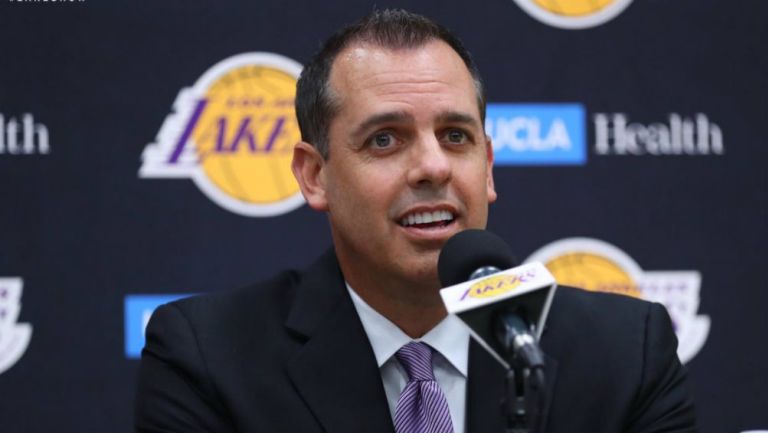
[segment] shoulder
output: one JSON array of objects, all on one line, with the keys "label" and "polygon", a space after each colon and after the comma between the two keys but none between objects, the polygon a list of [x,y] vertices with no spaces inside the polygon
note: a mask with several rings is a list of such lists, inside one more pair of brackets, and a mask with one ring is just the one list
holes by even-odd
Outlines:
[{"label": "shoulder", "polygon": [[674,354],[677,344],[670,318],[665,308],[659,304],[623,295],[595,292],[567,287],[559,287],[555,294],[545,328],[542,344],[551,351],[567,358],[582,357],[590,353],[600,352],[606,361],[619,363],[631,360],[641,360],[648,355],[646,351],[650,346],[661,345],[666,346],[664,351]]},{"label": "shoulder", "polygon": [[289,312],[291,303],[302,277],[301,273],[294,271],[284,271],[269,279],[243,288],[193,296],[162,305],[154,311],[146,329],[145,355],[152,352],[162,358],[171,358],[175,352],[180,351],[179,358],[191,358],[211,348],[213,353],[223,348],[241,346],[249,339],[258,338],[267,341],[264,337],[278,335],[283,332],[283,324]]},{"label": "shoulder", "polygon": [[[236,290],[225,291],[191,297],[166,304],[155,310],[146,328],[146,342],[143,351],[136,392],[136,430],[167,431],[234,431],[233,420],[228,417],[228,401],[266,394],[257,371],[281,371],[280,367],[294,352],[301,342],[286,328],[285,323],[305,276],[295,271],[285,271],[266,281]],[[277,378],[268,382],[269,386],[283,386],[284,382]]]},{"label": "shoulder", "polygon": [[269,353],[281,352],[280,347],[293,339],[285,325],[304,277],[303,273],[293,270],[286,270],[264,281],[240,288],[198,295],[178,300],[161,306],[154,311],[147,326],[145,351],[153,351],[165,358],[163,348],[173,351],[181,351],[180,358],[190,358],[198,356],[224,361],[235,352],[250,351],[253,344],[258,344]]},{"label": "shoulder", "polygon": [[607,327],[624,329],[629,328],[643,328],[651,316],[668,316],[665,309],[662,305],[633,297],[617,294],[590,291],[569,287],[562,286],[557,288],[552,304],[548,323],[555,325],[568,324],[590,329]]},{"label": "shoulder", "polygon": [[649,302],[644,300],[628,296],[610,293],[590,291],[573,287],[559,286],[556,291],[553,304],[559,307],[567,308],[586,313],[590,313],[607,308],[619,308],[622,312],[635,311],[639,311],[648,308]]},{"label": "shoulder", "polygon": [[302,273],[294,270],[286,270],[269,279],[241,288],[193,296],[175,301],[160,307],[157,311],[162,314],[164,310],[173,309],[192,322],[217,322],[224,319],[228,321],[236,320],[242,316],[250,316],[257,314],[261,316],[268,315],[274,318],[286,315],[302,278]]},{"label": "shoulder", "polygon": [[[600,398],[577,400],[561,400],[553,406],[552,419],[580,419],[589,425],[605,425],[607,431],[695,431],[695,423],[693,406],[685,384],[685,372],[677,356],[677,341],[669,315],[662,305],[622,295],[592,292],[566,287],[559,287],[555,295],[542,339],[542,349],[558,363],[555,393],[568,394],[588,386],[592,395]],[[596,410],[595,402],[600,403],[600,410]],[[567,428],[575,428],[570,423]]]}]

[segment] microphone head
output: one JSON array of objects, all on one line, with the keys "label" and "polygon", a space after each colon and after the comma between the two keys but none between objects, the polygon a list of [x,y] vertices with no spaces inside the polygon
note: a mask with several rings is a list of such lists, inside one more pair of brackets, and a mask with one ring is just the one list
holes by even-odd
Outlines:
[{"label": "microphone head", "polygon": [[489,266],[504,270],[515,266],[515,262],[510,248],[503,239],[489,231],[478,229],[467,229],[456,234],[447,241],[441,250],[438,261],[438,274],[443,288],[467,281],[472,273],[480,268]]}]

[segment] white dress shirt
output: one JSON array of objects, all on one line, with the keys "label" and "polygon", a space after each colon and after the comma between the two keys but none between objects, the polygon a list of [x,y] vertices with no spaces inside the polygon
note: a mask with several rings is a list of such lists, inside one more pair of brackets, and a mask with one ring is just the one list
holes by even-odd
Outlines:
[{"label": "white dress shirt", "polygon": [[465,428],[466,387],[468,368],[469,332],[465,325],[455,316],[449,315],[420,339],[412,339],[393,323],[370,306],[347,284],[348,291],[373,349],[380,371],[391,415],[393,420],[398,399],[408,380],[407,372],[394,355],[403,346],[412,341],[423,342],[435,349],[432,362],[436,380],[446,397],[455,433],[463,433]]}]

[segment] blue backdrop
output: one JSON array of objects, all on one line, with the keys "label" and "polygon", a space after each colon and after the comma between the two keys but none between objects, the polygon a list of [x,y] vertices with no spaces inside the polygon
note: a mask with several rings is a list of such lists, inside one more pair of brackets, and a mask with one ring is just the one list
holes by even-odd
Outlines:
[{"label": "blue backdrop", "polygon": [[[331,244],[325,216],[302,206],[286,173],[286,149],[296,137],[289,89],[298,69],[332,31],[372,10],[374,2],[257,0],[228,2],[30,1],[0,0],[0,401],[0,430],[11,432],[73,431],[82,432],[131,431],[133,391],[143,327],[154,306],[173,297],[237,287],[270,276],[283,268],[303,268]],[[494,139],[498,164],[494,171],[499,199],[492,207],[489,228],[504,237],[520,257],[544,260],[561,281],[591,289],[615,291],[663,302],[672,312],[703,432],[768,429],[767,317],[768,287],[765,270],[768,218],[765,129],[768,122],[768,3],[760,1],[692,0],[612,0],[559,2],[542,0],[431,1],[375,1],[378,7],[404,7],[430,16],[455,31],[474,54],[486,82],[490,103],[487,130]]]}]

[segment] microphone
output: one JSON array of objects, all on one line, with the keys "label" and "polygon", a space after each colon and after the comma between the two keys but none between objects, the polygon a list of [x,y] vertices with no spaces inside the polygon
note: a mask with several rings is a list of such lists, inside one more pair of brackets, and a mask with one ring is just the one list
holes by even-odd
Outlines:
[{"label": "microphone", "polygon": [[456,234],[448,240],[441,250],[438,261],[438,273],[441,283],[445,288],[439,291],[449,313],[456,315],[469,326],[471,336],[508,370],[511,362],[520,367],[532,369],[543,367],[543,355],[538,344],[556,288],[556,281],[549,271],[539,261],[515,267],[515,263],[509,247],[500,237],[488,231],[476,229],[469,229]]}]

